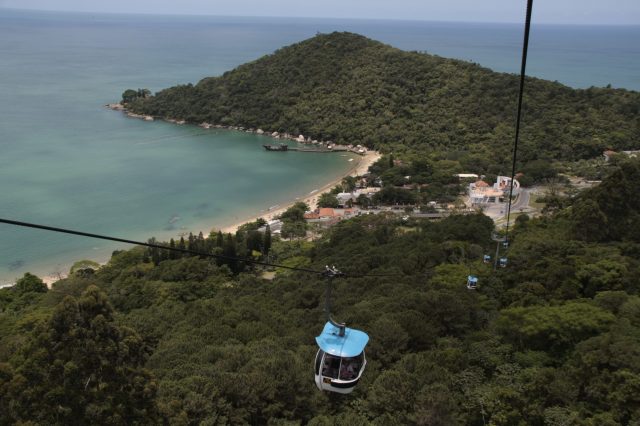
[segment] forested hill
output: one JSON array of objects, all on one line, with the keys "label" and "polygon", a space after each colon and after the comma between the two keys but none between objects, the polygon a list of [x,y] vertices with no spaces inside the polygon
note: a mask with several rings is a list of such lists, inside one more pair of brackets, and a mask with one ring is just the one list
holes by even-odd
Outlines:
[{"label": "forested hill", "polygon": [[[132,102],[128,107],[135,112],[199,123],[205,122],[306,135],[315,139],[362,144],[395,153],[422,152],[426,149],[443,151],[466,150],[487,155],[490,149],[492,158],[507,156],[513,133],[518,84],[516,75],[495,72],[472,63],[415,52],[406,52],[356,34],[336,33],[318,35],[241,66],[218,77],[206,78],[195,85],[187,84],[163,90],[151,97]],[[523,161],[541,158],[572,159],[595,157],[605,149],[630,149],[640,138],[640,93],[608,88],[573,89],[558,83],[529,77],[526,84],[523,131],[520,154]]]}]

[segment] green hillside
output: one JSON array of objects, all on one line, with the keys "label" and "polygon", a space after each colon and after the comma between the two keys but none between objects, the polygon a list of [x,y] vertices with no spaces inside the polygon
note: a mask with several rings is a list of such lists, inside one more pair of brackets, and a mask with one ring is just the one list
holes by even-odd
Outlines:
[{"label": "green hillside", "polygon": [[[204,122],[304,135],[320,140],[362,144],[396,154],[422,152],[458,152],[457,158],[473,156],[467,162],[485,170],[489,164],[504,164],[513,139],[518,83],[517,75],[493,72],[476,64],[415,52],[406,52],[352,33],[331,33],[318,35],[241,66],[218,77],[206,78],[194,85],[188,84],[163,90],[148,98],[131,102],[129,108],[135,112],[199,123]],[[573,160],[598,156],[605,149],[630,149],[637,146],[640,135],[640,93],[620,89],[600,88],[578,90],[553,82],[529,77],[526,86],[520,159],[523,163],[538,159]]]},{"label": "green hillside", "polygon": [[[318,275],[280,270],[274,280],[262,279],[262,269],[141,248],[115,253],[108,265],[93,273],[81,270],[47,290],[36,277],[27,275],[12,289],[0,289],[0,424],[160,424],[193,425],[241,424],[264,425],[631,425],[640,423],[640,204],[627,197],[640,186],[640,162],[621,162],[602,184],[577,198],[560,200],[564,208],[537,219],[518,218],[508,253],[510,266],[495,272],[480,259],[496,248],[490,238],[494,223],[483,215],[452,216],[439,222],[401,221],[392,215],[365,216],[339,223],[315,243],[275,241],[269,254],[272,261],[318,269],[330,263],[351,274],[396,274],[389,277],[347,278],[335,280],[333,315],[370,335],[367,369],[354,393],[345,397],[318,392],[313,381],[314,337],[320,333],[324,320],[322,306],[324,283]],[[217,253],[246,254],[256,236],[248,229],[234,236],[194,237],[177,245]],[[481,284],[475,292],[466,289],[467,274],[477,274]]]}]

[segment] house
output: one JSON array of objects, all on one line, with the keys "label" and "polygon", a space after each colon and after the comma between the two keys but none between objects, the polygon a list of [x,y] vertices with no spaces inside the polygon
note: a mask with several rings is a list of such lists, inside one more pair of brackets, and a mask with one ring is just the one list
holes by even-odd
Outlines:
[{"label": "house", "polygon": [[317,208],[315,211],[307,212],[303,216],[305,220],[310,221],[314,221],[319,219],[320,218],[319,215]]},{"label": "house", "polygon": [[319,208],[318,211],[318,215],[320,219],[324,219],[333,218],[339,216],[336,211],[332,208]]},{"label": "house", "polygon": [[304,214],[304,218],[310,221],[328,219],[335,218],[341,216],[332,208],[320,208],[311,212],[307,212]]},{"label": "house", "polygon": [[326,228],[334,225],[340,221],[343,216],[343,212],[335,210],[332,208],[319,208],[314,211],[305,213],[304,217],[308,223],[314,223],[321,227]]},{"label": "house", "polygon": [[338,205],[339,207],[343,207],[347,205],[351,200],[351,203],[355,202],[357,197],[354,193],[343,192],[337,194],[336,197],[338,201]]},{"label": "house", "polygon": [[280,220],[271,220],[267,222],[267,225],[265,225],[259,228],[258,229],[259,232],[266,232],[267,226],[268,226],[272,234],[280,234],[283,224],[284,223]]}]

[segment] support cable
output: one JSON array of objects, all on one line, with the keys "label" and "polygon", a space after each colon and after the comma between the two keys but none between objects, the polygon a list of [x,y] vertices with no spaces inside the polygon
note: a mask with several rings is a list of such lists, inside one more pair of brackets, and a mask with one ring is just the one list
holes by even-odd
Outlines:
[{"label": "support cable", "polygon": [[533,0],[527,0],[527,5],[525,27],[522,56],[518,101],[516,125],[515,137],[513,149],[512,168],[509,195],[506,230],[505,234],[507,245],[509,241],[509,230],[512,202],[513,190],[516,168],[517,153],[521,121],[521,117],[525,77],[526,64],[528,48],[532,6]]},{"label": "support cable", "polygon": [[[171,251],[223,260],[234,261],[263,266],[280,268],[320,275],[327,275],[329,268],[322,270],[318,270],[306,268],[296,267],[259,261],[252,259],[201,252],[193,250],[167,246],[160,244],[150,243],[98,234],[85,232],[62,228],[1,218],[0,223],[16,226],[24,227],[85,237],[105,240]],[[356,274],[352,275],[336,271],[331,277],[349,277],[353,278],[370,277],[380,277],[399,276],[402,274],[368,274],[360,275]]]}]

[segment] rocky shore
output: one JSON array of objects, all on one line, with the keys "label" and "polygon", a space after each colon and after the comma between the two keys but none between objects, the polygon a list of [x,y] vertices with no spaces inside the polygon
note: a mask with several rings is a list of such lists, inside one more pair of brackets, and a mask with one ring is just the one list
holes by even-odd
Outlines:
[{"label": "rocky shore", "polygon": [[[271,132],[258,128],[247,128],[240,126],[229,126],[204,122],[197,125],[204,129],[222,129],[238,131],[270,137],[276,140],[289,140],[301,144],[313,145],[327,150],[344,151],[352,152],[364,156],[368,151],[367,147],[357,144],[342,145],[329,141],[321,141],[312,139],[301,134],[297,135],[275,131]],[[181,120],[169,118],[138,114],[128,111],[125,106],[119,103],[105,104],[107,108],[125,113],[128,117],[140,119],[147,121],[153,121],[157,118],[167,122],[179,125],[187,124],[185,120]]]}]

